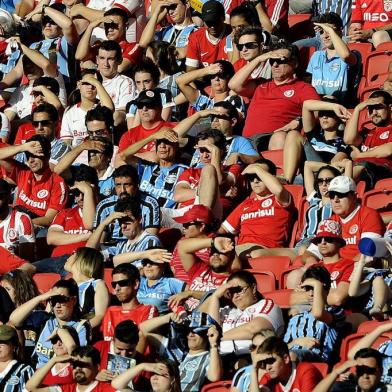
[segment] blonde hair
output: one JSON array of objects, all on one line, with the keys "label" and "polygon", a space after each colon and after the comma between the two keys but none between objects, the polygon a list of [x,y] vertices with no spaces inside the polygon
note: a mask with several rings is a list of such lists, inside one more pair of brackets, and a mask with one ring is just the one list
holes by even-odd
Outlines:
[{"label": "blonde hair", "polygon": [[75,267],[84,275],[90,278],[99,279],[103,279],[104,269],[104,259],[100,251],[92,248],[86,247],[81,247],[76,250],[75,255],[76,256],[75,263]]}]

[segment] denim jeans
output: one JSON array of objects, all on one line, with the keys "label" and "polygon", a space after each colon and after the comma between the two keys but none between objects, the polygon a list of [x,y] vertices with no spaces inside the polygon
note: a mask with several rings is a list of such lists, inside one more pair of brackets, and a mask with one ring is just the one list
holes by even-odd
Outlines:
[{"label": "denim jeans", "polygon": [[65,261],[66,262],[70,255],[66,254],[61,256],[55,257],[51,257],[43,259],[32,264],[36,267],[37,271],[35,272],[40,273],[56,273],[60,274],[62,279],[64,279],[68,273],[68,272],[64,270]]}]

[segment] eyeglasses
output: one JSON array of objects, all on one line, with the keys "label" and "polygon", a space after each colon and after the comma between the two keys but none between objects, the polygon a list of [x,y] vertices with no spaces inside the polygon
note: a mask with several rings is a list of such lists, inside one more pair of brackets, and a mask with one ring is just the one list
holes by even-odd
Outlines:
[{"label": "eyeglasses", "polygon": [[138,102],[140,103],[136,103],[136,105],[137,109],[141,110],[142,109],[145,107],[148,109],[152,109],[157,108],[157,105],[155,103],[149,102],[145,103],[147,102]]},{"label": "eyeglasses", "polygon": [[321,185],[322,184],[324,183],[329,184],[332,180],[335,177],[331,177],[327,178],[318,178],[317,180],[317,184]]},{"label": "eyeglasses", "polygon": [[342,192],[330,191],[328,193],[328,197],[331,199],[335,199],[333,198],[338,197],[340,199],[348,197],[351,192],[341,193]]},{"label": "eyeglasses", "polygon": [[213,20],[215,21],[204,21],[204,22],[207,26],[208,27],[214,27],[220,24],[220,21]]},{"label": "eyeglasses", "polygon": [[322,236],[324,237],[319,237],[314,239],[314,241],[313,241],[316,245],[321,243],[322,241],[323,240],[328,243],[334,243],[336,240],[336,238],[332,237]]},{"label": "eyeglasses", "polygon": [[62,304],[69,302],[69,301],[73,298],[68,296],[62,295],[55,295],[49,299],[49,302],[53,308],[57,303]]},{"label": "eyeglasses", "polygon": [[207,148],[203,147],[200,147],[198,148],[200,153],[210,153],[210,152]]},{"label": "eyeglasses", "polygon": [[54,345],[58,343],[60,341],[61,341],[60,337],[57,335],[55,336],[54,337],[50,339],[51,344]]},{"label": "eyeglasses", "polygon": [[336,116],[335,112],[331,111],[319,111],[319,115],[320,119],[322,117],[336,117]]},{"label": "eyeglasses", "polygon": [[87,131],[89,137],[98,136],[104,136],[109,133],[108,132],[106,128],[102,128],[104,129],[90,130]]},{"label": "eyeglasses", "polygon": [[369,105],[367,108],[369,113],[371,113],[375,110],[379,110],[387,108],[385,104],[376,104],[374,105]]},{"label": "eyeglasses", "polygon": [[40,96],[44,96],[44,94],[42,92],[38,91],[32,91],[31,95],[35,98]]},{"label": "eyeglasses", "polygon": [[50,17],[46,16],[45,15],[42,19],[41,24],[42,22],[42,26],[45,26],[46,24],[57,25]]},{"label": "eyeglasses", "polygon": [[239,51],[242,51],[244,48],[249,49],[255,49],[259,47],[259,43],[258,43],[254,41],[253,42],[249,42],[241,44],[236,44],[237,47]]},{"label": "eyeglasses", "polygon": [[156,142],[156,146],[158,146],[163,143],[163,144],[170,145],[174,145],[178,144],[177,142],[173,142],[168,140],[169,139],[157,139]]},{"label": "eyeglasses", "polygon": [[118,223],[121,225],[125,225],[134,223],[136,220],[135,218],[129,217],[124,217],[126,218],[122,218],[118,219]]},{"label": "eyeglasses", "polygon": [[228,289],[228,293],[232,296],[235,294],[241,294],[245,292],[249,287],[248,285],[246,286],[239,286],[241,285],[235,287],[231,287]]},{"label": "eyeglasses", "polygon": [[356,368],[356,373],[358,377],[359,377],[365,374],[372,375],[376,374],[377,370],[377,368],[371,367],[364,365],[357,365]]},{"label": "eyeglasses", "polygon": [[79,360],[72,360],[69,362],[73,365],[72,366],[74,369],[78,367],[81,368],[90,368],[93,366],[90,363],[81,361]]},{"label": "eyeglasses", "polygon": [[194,225],[196,226],[201,225],[201,222],[186,222],[188,223],[184,223],[182,224],[185,229],[188,229],[190,226]]},{"label": "eyeglasses", "polygon": [[269,58],[269,64],[272,66],[275,62],[277,65],[288,64],[290,61],[291,60],[285,57],[280,57],[282,58]]},{"label": "eyeglasses", "polygon": [[302,285],[302,289],[303,289],[307,292],[312,291],[314,290],[313,286],[308,285],[304,285],[303,287]]},{"label": "eyeglasses", "polygon": [[148,265],[154,266],[158,266],[163,264],[161,263],[154,262],[150,260],[145,259],[141,261],[142,266],[144,267]]},{"label": "eyeglasses", "polygon": [[91,84],[87,82],[81,82],[81,85],[84,86],[88,86],[94,88],[96,87]]},{"label": "eyeglasses", "polygon": [[230,121],[230,118],[228,114],[222,114],[224,113],[217,115],[212,115],[210,116],[211,122],[215,121],[217,119],[223,119],[229,121]]},{"label": "eyeglasses", "polygon": [[251,183],[255,181],[256,180],[260,182],[261,182],[261,179],[255,174],[245,174],[244,176],[247,181]]},{"label": "eyeglasses", "polygon": [[32,123],[33,127],[37,128],[40,124],[43,127],[50,125],[53,122],[50,120],[46,120],[34,121],[33,119]]},{"label": "eyeglasses", "polygon": [[111,22],[109,23],[104,23],[104,29],[107,30],[112,29],[114,30],[119,29],[119,25],[117,23]]},{"label": "eyeglasses", "polygon": [[163,7],[168,11],[173,11],[177,8],[177,4],[173,4]]},{"label": "eyeglasses", "polygon": [[74,196],[75,197],[80,197],[78,196],[82,195],[84,194],[78,189],[72,189],[69,193],[69,194]]},{"label": "eyeglasses", "polygon": [[258,361],[257,366],[264,369],[266,368],[266,365],[271,365],[275,363],[277,359],[274,357],[271,357]]},{"label": "eyeglasses", "polygon": [[118,284],[119,286],[120,287],[125,287],[130,286],[134,283],[133,282],[131,279],[123,279],[125,280],[113,281],[111,282],[111,286],[114,290]]}]

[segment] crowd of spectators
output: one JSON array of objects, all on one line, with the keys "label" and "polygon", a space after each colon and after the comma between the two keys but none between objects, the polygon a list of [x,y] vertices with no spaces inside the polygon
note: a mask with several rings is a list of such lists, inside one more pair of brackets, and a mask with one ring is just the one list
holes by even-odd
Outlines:
[{"label": "crowd of spectators", "polygon": [[[392,64],[384,72],[381,83],[362,95],[366,80],[366,48],[392,48],[392,2],[388,0],[88,0],[1,0],[0,21],[0,392],[98,392],[111,391],[198,392],[211,383],[225,382],[232,392],[391,391],[392,378]],[[388,201],[382,211],[368,207],[363,196],[377,187]],[[299,13],[308,14],[309,31],[295,34],[288,20]],[[343,352],[340,345],[372,320],[372,327]],[[271,273],[268,262],[287,260],[286,270]],[[273,276],[274,293],[259,276]],[[277,299],[277,293],[286,295],[284,303]]]}]

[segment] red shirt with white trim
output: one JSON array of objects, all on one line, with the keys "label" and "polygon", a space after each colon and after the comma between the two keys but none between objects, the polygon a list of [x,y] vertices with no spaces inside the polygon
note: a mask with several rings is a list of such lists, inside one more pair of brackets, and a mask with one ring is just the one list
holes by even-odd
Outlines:
[{"label": "red shirt with white trim", "polygon": [[322,380],[322,376],[319,370],[312,364],[308,362],[301,362],[296,364],[292,361],[292,371],[289,379],[286,385],[282,385],[279,381],[275,379],[271,379],[267,373],[259,382],[259,386],[263,386],[268,388],[272,392],[313,392],[317,384]]},{"label": "red shirt with white trim", "polygon": [[144,321],[158,316],[158,309],[154,306],[141,304],[133,309],[128,310],[124,310],[121,306],[110,306],[107,310],[101,324],[101,331],[103,332],[103,336],[105,340],[112,340],[114,334],[114,330],[117,325],[121,322],[125,320],[132,320],[138,325]]},{"label": "red shirt with white trim", "polygon": [[238,244],[252,243],[261,245],[268,248],[279,248],[285,246],[290,237],[291,219],[294,213],[294,205],[291,197],[288,206],[282,206],[278,201],[275,195],[270,195],[260,199],[256,196],[250,196],[232,211],[232,212],[222,224],[222,227],[228,232],[235,234],[239,233]]},{"label": "red shirt with white trim", "polygon": [[[180,175],[178,180],[177,185],[181,183],[185,183],[189,185],[191,189],[196,189],[199,184],[201,176],[202,168],[188,168]],[[228,166],[222,166],[222,172],[226,173],[234,178],[235,184],[237,181],[240,176],[242,170],[241,165],[235,164]],[[180,207],[188,206],[194,204],[195,199],[191,199],[180,203]],[[225,199],[222,195],[220,199]]]},{"label": "red shirt with white trim", "polygon": [[326,263],[322,261],[320,264],[326,268],[329,272],[331,277],[331,288],[336,288],[340,282],[345,282],[350,283],[350,277],[353,271],[354,266],[354,262],[352,259],[348,259],[340,258],[337,262],[331,263]]},{"label": "red shirt with white trim", "polygon": [[[111,386],[110,382],[105,382],[95,381],[95,382],[89,385],[87,389],[85,389],[85,392],[112,392],[117,391]],[[71,383],[73,384],[69,384],[50,386],[50,392],[79,392],[78,384],[76,383]]]},{"label": "red shirt with white trim", "polygon": [[309,84],[294,78],[292,81],[278,86],[273,80],[264,81],[255,89],[251,102],[248,111],[244,127],[243,136],[250,137],[258,134],[271,133],[287,124],[297,117],[302,115],[302,108],[304,101],[310,99],[319,100],[319,96],[314,88]]},{"label": "red shirt with white trim", "polygon": [[346,246],[340,249],[340,254],[342,258],[349,259],[351,260],[359,253],[358,246],[360,239],[364,237],[381,237],[385,231],[385,226],[378,212],[371,208],[359,205],[355,209],[347,218],[341,218],[334,214],[330,219],[340,222],[342,229],[342,237],[346,242]]},{"label": "red shirt with white trim", "polygon": [[[74,207],[69,209],[61,210],[55,217],[52,223],[49,228],[61,229],[63,233],[68,234],[84,234],[90,232],[85,227],[83,222],[82,215],[82,211],[78,205]],[[55,247],[52,253],[52,257],[55,257],[68,254],[72,254],[76,249],[80,247],[85,246],[86,241],[79,242],[65,245],[59,245]]]},{"label": "red shirt with white trim", "polygon": [[67,187],[62,177],[52,172],[49,168],[45,171],[40,180],[36,179],[32,171],[26,167],[14,166],[12,172],[7,176],[15,182],[18,188],[18,192],[15,204],[26,208],[41,217],[45,215],[48,209],[53,209],[59,211],[64,208],[67,200]]},{"label": "red shirt with white trim", "polygon": [[28,123],[25,123],[20,126],[19,127],[14,141],[14,145],[17,145],[25,143],[28,139],[36,134],[35,130],[31,122]]},{"label": "red shirt with white trim", "polygon": [[362,29],[372,29],[380,26],[384,26],[388,24],[392,23],[392,8],[388,0],[352,0],[352,8],[351,23],[362,23]]},{"label": "red shirt with white trim", "polygon": [[225,30],[222,34],[221,38],[214,38],[209,35],[206,27],[203,27],[198,30],[194,31],[189,35],[189,39],[186,58],[186,65],[192,67],[199,68],[203,65],[205,67],[219,60],[228,60],[227,53],[233,49],[227,49],[226,37],[230,34],[230,30],[228,26],[226,26]]},{"label": "red shirt with white trim", "polygon": [[[365,152],[375,147],[381,146],[387,143],[392,143],[392,126],[390,125],[384,127],[377,127],[373,129],[364,129],[361,134],[363,135],[363,142],[361,146],[361,151]],[[386,158],[379,158],[374,157],[370,158],[359,158],[354,160],[354,162],[359,161],[368,161],[378,165],[387,166],[392,172],[392,157]]]},{"label": "red shirt with white trim", "polygon": [[[149,129],[144,128],[142,124],[130,129],[125,133],[122,136],[119,143],[119,152],[123,151],[132,144],[136,142],[144,139],[148,136],[157,132],[163,127],[167,127],[172,128],[176,125],[175,123],[163,121],[159,121],[157,125],[153,128]],[[141,148],[137,153],[141,153],[155,151],[155,141],[152,141]]]},{"label": "red shirt with white trim", "polygon": [[27,214],[20,212],[10,208],[9,213],[5,219],[0,222],[0,246],[12,253],[15,254],[18,244],[27,243],[34,243],[35,239],[34,230],[32,222],[30,218]]}]

